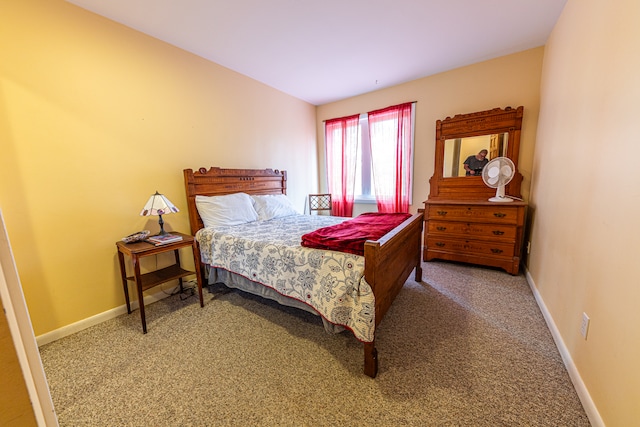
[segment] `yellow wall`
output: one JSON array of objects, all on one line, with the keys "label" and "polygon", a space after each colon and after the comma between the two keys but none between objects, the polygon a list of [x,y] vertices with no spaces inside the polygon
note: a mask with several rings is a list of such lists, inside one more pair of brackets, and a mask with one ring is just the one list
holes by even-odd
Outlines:
[{"label": "yellow wall", "polygon": [[[534,165],[531,204],[533,214],[532,249],[529,262],[530,274],[604,422],[610,427],[638,425],[640,418],[640,329],[640,259],[636,250],[640,233],[640,179],[637,166],[640,107],[640,2],[633,0],[606,2],[599,0],[569,0],[546,46],[541,87],[541,107]],[[583,311],[591,317],[587,341],[579,334]]]},{"label": "yellow wall", "polygon": [[289,195],[302,212],[306,194],[317,191],[315,107],[215,64],[59,0],[23,0],[2,2],[0,21],[0,199],[35,333],[40,335],[124,304],[116,257],[115,240],[140,229],[158,230],[157,220],[138,216],[150,194],[159,189],[182,210],[179,214],[165,216],[166,229],[189,232],[182,169],[210,166],[283,169],[289,172]]},{"label": "yellow wall", "polygon": [[[411,208],[414,213],[429,195],[429,179],[433,174],[435,146],[435,121],[453,115],[509,106],[513,107],[524,106],[524,113],[519,164],[519,169],[523,176],[523,197],[528,198],[539,106],[539,87],[544,48],[540,47],[515,54],[457,69],[345,100],[319,106],[317,128],[321,176],[324,171],[324,150],[322,144],[324,137],[323,120],[369,111],[405,102],[416,101],[413,203]],[[321,180],[320,185],[327,185]]]},{"label": "yellow wall", "polygon": [[[547,46],[495,59],[327,105],[316,108],[217,65],[92,14],[60,0],[23,0],[3,3],[0,15],[0,198],[35,332],[39,335],[124,304],[113,242],[122,236],[145,227],[157,231],[157,222],[137,216],[148,196],[159,189],[183,210],[165,218],[168,229],[188,231],[181,169],[205,166],[279,168],[290,172],[289,193],[300,210],[306,194],[316,189],[323,172],[323,119],[364,112],[407,101],[417,101],[415,176],[412,211],[418,209],[428,194],[433,167],[435,121],[451,115],[507,106],[525,105],[519,167],[524,176],[523,195],[531,202],[532,251],[527,261],[529,274],[606,425],[629,426],[640,418],[637,403],[640,377],[635,367],[640,358],[638,262],[633,247],[640,230],[640,187],[633,161],[620,161],[622,155],[635,156],[640,93],[640,29],[640,4],[636,1],[569,0]],[[588,341],[579,336],[582,311],[592,318]]]}]

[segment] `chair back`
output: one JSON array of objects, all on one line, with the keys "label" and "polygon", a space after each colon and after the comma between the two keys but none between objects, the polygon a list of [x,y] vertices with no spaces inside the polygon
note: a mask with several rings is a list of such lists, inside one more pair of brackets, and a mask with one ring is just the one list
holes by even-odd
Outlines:
[{"label": "chair back", "polygon": [[331,194],[309,194],[309,212],[311,215],[314,211],[317,213],[320,211],[324,211],[329,213],[329,215],[332,215],[332,205]]}]

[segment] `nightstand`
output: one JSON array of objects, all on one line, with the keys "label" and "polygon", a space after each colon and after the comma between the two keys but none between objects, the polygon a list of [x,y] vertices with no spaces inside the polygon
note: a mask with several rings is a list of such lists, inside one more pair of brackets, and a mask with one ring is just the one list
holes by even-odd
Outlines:
[{"label": "nightstand", "polygon": [[[132,243],[116,242],[123,286],[128,311],[130,315],[131,310],[128,286],[128,281],[132,281],[136,284],[143,333],[147,333],[144,305],[143,292],[160,284],[168,281],[178,279],[181,291],[183,284],[183,277],[195,274],[197,281],[200,305],[204,307],[202,288],[202,277],[200,269],[200,255],[197,243],[193,236],[175,232],[169,234],[182,236],[182,240],[177,242],[165,244],[159,246],[143,241]],[[167,267],[143,274],[140,273],[140,258],[167,252],[174,251],[175,263]],[[180,262],[179,248],[191,247],[194,259],[195,271],[191,271],[183,269]],[[130,256],[134,271],[132,276],[127,276],[125,264],[124,255]]]}]

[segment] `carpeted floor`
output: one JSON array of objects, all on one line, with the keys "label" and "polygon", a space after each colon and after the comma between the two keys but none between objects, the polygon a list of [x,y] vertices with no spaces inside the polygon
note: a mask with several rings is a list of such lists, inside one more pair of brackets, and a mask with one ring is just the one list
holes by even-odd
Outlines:
[{"label": "carpeted floor", "polygon": [[147,306],[148,334],[142,335],[138,310],[41,347],[41,355],[61,426],[494,426],[590,426],[587,418],[524,276],[514,277],[500,271],[447,263],[425,262],[422,284],[409,279],[377,331],[380,368],[376,380],[362,375],[362,346],[348,331],[335,336],[326,334],[318,317],[216,285],[206,294],[204,308],[200,308],[196,297],[182,300],[178,294]]}]

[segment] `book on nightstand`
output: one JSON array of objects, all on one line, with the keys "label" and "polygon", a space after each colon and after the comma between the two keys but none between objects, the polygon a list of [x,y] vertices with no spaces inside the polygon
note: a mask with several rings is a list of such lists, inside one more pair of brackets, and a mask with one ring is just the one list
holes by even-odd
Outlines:
[{"label": "book on nightstand", "polygon": [[159,235],[151,236],[146,239],[148,242],[153,244],[156,246],[158,246],[183,240],[182,236],[169,234],[164,234],[166,235]]}]

